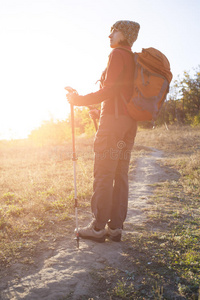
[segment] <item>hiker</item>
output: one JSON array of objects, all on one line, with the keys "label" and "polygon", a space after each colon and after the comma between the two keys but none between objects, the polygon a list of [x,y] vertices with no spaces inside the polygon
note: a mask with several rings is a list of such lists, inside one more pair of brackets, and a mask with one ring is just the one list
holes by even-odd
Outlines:
[{"label": "hiker", "polygon": [[99,242],[104,242],[107,235],[112,240],[118,242],[121,240],[123,225],[127,214],[128,200],[128,172],[131,153],[137,129],[137,122],[129,116],[126,106],[121,97],[121,94],[127,101],[131,98],[133,87],[133,81],[134,71],[132,54],[126,50],[131,50],[132,45],[136,41],[140,27],[137,22],[123,20],[117,22],[111,27],[110,40],[110,47],[113,49],[109,56],[107,67],[103,73],[100,80],[101,84],[99,91],[82,96],[75,93],[70,93],[66,95],[69,103],[78,106],[86,106],[99,103],[101,102],[101,110],[100,114],[99,127],[95,137],[94,144],[95,159],[94,164],[94,172],[93,193],[91,201],[91,208],[93,215],[93,219],[89,225],[78,230],[80,237],[93,240]]}]

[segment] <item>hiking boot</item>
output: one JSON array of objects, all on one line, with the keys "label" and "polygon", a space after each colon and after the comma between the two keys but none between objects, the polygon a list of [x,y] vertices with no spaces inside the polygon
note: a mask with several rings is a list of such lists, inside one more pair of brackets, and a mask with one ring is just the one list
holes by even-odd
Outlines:
[{"label": "hiking boot", "polygon": [[118,228],[116,229],[111,229],[108,225],[107,231],[107,235],[112,241],[119,242],[121,241],[122,231],[123,230]]},{"label": "hiking boot", "polygon": [[88,239],[93,240],[97,242],[105,242],[106,232],[106,230],[105,229],[99,230],[95,230],[95,225],[93,220],[88,226],[81,228],[79,228],[78,232],[80,237],[84,239]]}]

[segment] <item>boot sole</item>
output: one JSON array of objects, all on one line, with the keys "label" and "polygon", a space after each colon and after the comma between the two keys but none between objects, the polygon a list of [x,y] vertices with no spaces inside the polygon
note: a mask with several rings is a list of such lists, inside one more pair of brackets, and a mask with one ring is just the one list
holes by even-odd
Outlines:
[{"label": "boot sole", "polygon": [[86,239],[93,240],[93,241],[101,243],[105,242],[105,240],[106,236],[104,236],[100,238],[98,238],[90,236],[84,236],[78,235],[81,237],[79,238]]},{"label": "boot sole", "polygon": [[108,235],[108,238],[111,240],[115,242],[120,242],[121,240],[121,234],[114,236]]}]

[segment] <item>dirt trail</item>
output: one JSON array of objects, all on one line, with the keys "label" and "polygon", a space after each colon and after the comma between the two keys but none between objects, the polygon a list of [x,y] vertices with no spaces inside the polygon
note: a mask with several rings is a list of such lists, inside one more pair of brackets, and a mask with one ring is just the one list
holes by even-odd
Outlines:
[{"label": "dirt trail", "polygon": [[[86,240],[81,240],[79,251],[76,247],[76,243],[72,237],[68,237],[53,254],[47,253],[42,264],[30,272],[28,276],[23,271],[23,266],[14,266],[13,273],[14,280],[1,282],[0,287],[1,292],[0,297],[1,300],[28,299],[32,300],[37,299],[59,300],[60,299],[87,299],[94,297],[95,282],[93,277],[94,271],[106,268],[108,266],[114,267],[126,272],[123,263],[123,250],[125,246],[123,242],[118,243],[107,241],[101,244]],[[151,184],[169,179],[173,179],[174,173],[170,169],[161,167],[159,163],[162,158],[162,152],[152,149],[148,156],[141,157],[137,161],[135,170],[131,173],[129,203],[129,208],[124,230],[124,236],[128,232],[132,232],[131,225],[140,225],[147,220],[143,209],[148,207],[148,197],[153,193],[153,187]],[[101,299],[97,297],[94,299]]]}]

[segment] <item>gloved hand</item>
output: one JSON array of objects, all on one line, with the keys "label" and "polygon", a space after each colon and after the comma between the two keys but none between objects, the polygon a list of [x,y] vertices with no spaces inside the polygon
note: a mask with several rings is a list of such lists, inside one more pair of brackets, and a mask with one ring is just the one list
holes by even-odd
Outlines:
[{"label": "gloved hand", "polygon": [[67,86],[67,87],[64,88],[68,91],[68,94],[66,94],[66,97],[69,103],[73,105],[80,106],[81,106],[81,96],[79,96],[76,90],[72,88]]},{"label": "gloved hand", "polygon": [[69,93],[65,95],[67,96],[66,97],[69,103],[74,105],[77,106],[81,106],[81,96],[77,95],[79,94],[73,93]]}]

